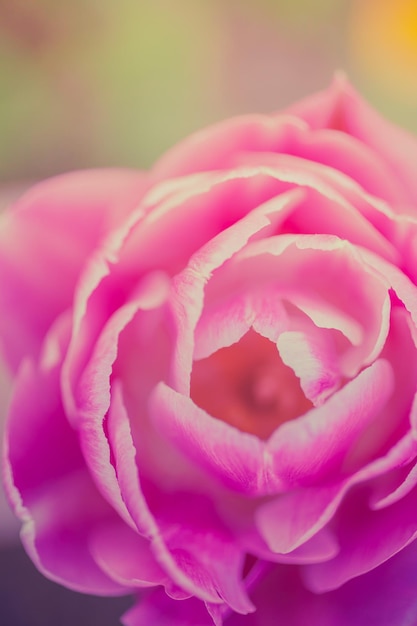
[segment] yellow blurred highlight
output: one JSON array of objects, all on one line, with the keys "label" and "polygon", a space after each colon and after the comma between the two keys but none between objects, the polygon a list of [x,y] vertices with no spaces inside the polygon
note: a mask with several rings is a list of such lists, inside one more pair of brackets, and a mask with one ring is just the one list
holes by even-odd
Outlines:
[{"label": "yellow blurred highlight", "polygon": [[397,99],[409,96],[417,99],[417,0],[356,0],[352,5],[349,33],[348,35],[351,57],[357,71],[373,83],[381,87],[394,89],[399,93],[393,94]]}]

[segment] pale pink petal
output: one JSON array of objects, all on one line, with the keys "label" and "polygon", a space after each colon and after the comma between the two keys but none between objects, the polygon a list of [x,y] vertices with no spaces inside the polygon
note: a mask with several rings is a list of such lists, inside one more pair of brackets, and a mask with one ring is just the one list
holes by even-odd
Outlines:
[{"label": "pale pink petal", "polygon": [[[354,377],[364,364],[372,362],[382,350],[389,328],[390,301],[388,295],[389,283],[381,273],[376,274],[362,258],[358,248],[343,240],[329,235],[283,235],[251,242],[229,262],[219,269],[206,286],[206,302],[254,288],[260,290],[271,283],[284,301],[289,301],[305,312],[317,326],[340,330],[353,345],[347,346],[339,360],[342,374]],[[346,278],[342,283],[336,276]]]},{"label": "pale pink petal", "polygon": [[258,437],[238,430],[221,421],[210,416],[202,409],[195,405],[189,397],[180,394],[162,382],[154,391],[150,404],[151,418],[164,437],[196,463],[218,476],[224,484],[245,493],[254,494],[266,489],[265,483],[272,490],[279,490],[282,485],[279,475],[267,475],[264,466],[265,445]]},{"label": "pale pink petal", "polygon": [[[283,185],[277,176],[271,175],[270,168],[259,168],[256,164],[249,167],[243,167],[225,172],[210,172],[203,175],[186,177],[178,190],[154,204],[145,198],[141,208],[145,211],[145,217],[137,222],[137,227],[132,228],[119,257],[119,265],[134,271],[152,269],[156,267],[174,274],[182,269],[187,263],[190,257],[204,245],[251,213],[255,209],[271,201],[275,206],[266,206],[262,214],[285,213],[287,203],[292,205],[297,198],[297,194],[291,194],[281,201],[276,197],[288,190],[288,185]],[[265,227],[269,225],[264,216]],[[151,200],[155,200],[152,193]],[[258,221],[261,216],[258,212]]]},{"label": "pale pink petal", "polygon": [[[291,230],[292,218],[288,222],[285,232],[310,232],[334,234],[370,248],[391,262],[399,261],[400,257],[392,243],[400,244],[404,237],[404,223],[409,229],[410,216],[396,213],[391,205],[364,190],[357,182],[334,168],[295,156],[286,154],[263,153],[259,155],[250,153],[236,154],[234,166],[236,170],[256,167],[267,171],[284,185],[306,188],[313,197],[317,210],[312,211],[310,202],[294,223],[295,228]],[[344,214],[344,222],[340,217]]]},{"label": "pale pink petal", "polygon": [[385,454],[396,441],[410,431],[414,433],[413,421],[417,415],[415,409],[414,402],[417,386],[417,350],[412,338],[412,323],[410,315],[405,308],[396,305],[392,310],[390,321],[390,331],[380,357],[386,359],[391,365],[394,376],[394,392],[381,412],[379,424],[375,424],[369,431],[362,450],[353,451],[347,464],[347,470],[357,465],[357,454],[363,457],[366,448],[371,446],[379,450],[380,455]]},{"label": "pale pink petal", "polygon": [[[381,412],[394,390],[394,376],[388,361],[378,360],[328,399],[326,403],[295,420],[284,423],[271,437],[267,445],[272,458],[271,471],[282,478],[286,483],[294,485],[313,484],[331,474],[333,479],[341,478],[345,471],[346,458],[366,434],[369,427],[380,419]],[[380,449],[370,445],[368,451],[368,456],[361,460],[362,464],[370,460]]]},{"label": "pale pink petal", "polygon": [[[343,195],[339,198],[332,198],[325,184],[327,172],[317,172],[317,189],[312,185],[304,189],[303,201],[298,203],[282,224],[281,228],[283,232],[333,234],[354,244],[366,247],[390,261],[395,263],[400,261],[398,252],[391,243],[396,230],[400,231],[399,219],[389,215],[388,208],[385,213],[377,203],[375,207],[370,204],[371,198],[360,192],[351,182],[350,186],[339,186],[339,181],[329,181]],[[315,170],[310,164],[298,162],[292,166],[301,170]],[[280,166],[279,161],[276,165],[278,170]]]},{"label": "pale pink petal", "polygon": [[201,359],[209,356],[219,349],[236,343],[251,327],[261,335],[275,342],[283,331],[287,329],[289,324],[288,315],[279,294],[272,289],[266,289],[261,292],[257,291],[246,291],[238,294],[234,294],[229,298],[223,299],[219,302],[206,301],[203,311],[196,328],[195,335],[194,359]]},{"label": "pale pink petal", "polygon": [[410,314],[414,327],[417,328],[417,286],[413,284],[409,277],[405,274],[397,267],[387,262],[380,257],[365,249],[361,249],[360,254],[363,259],[370,268],[374,269],[381,278],[383,277],[386,282],[391,287]]},{"label": "pale pink petal", "polygon": [[338,387],[340,383],[340,374],[334,347],[328,336],[318,332],[308,334],[297,331],[289,331],[279,334],[277,345],[280,355],[284,363],[293,369],[295,373],[300,379],[300,383],[305,395],[317,406],[321,405]]},{"label": "pale pink petal", "polygon": [[[336,512],[345,495],[354,485],[370,481],[394,469],[405,466],[417,456],[417,441],[408,433],[404,438],[392,447],[386,455],[373,461],[342,482],[328,485],[294,490],[283,495],[267,504],[263,504],[257,512],[257,526],[274,551],[290,551],[301,545],[312,537],[330,521]],[[279,532],[277,526],[279,520]]]},{"label": "pale pink petal", "polygon": [[[194,172],[231,168],[237,155],[250,151],[257,156],[264,153],[294,154],[307,160],[326,164],[354,178],[369,191],[390,201],[403,200],[406,196],[399,181],[395,180],[385,158],[381,158],[379,147],[362,134],[353,132],[350,123],[351,109],[363,109],[371,121],[378,124],[387,132],[388,123],[380,119],[378,114],[358,96],[345,80],[337,80],[329,89],[292,106],[288,111],[268,116],[247,116],[230,119],[196,133],[173,148],[156,164],[153,174],[156,179],[169,178]],[[393,131],[401,135],[401,131],[392,127]],[[349,97],[354,102],[344,103]]]},{"label": "pale pink petal", "polygon": [[[404,201],[406,195],[399,180],[394,177],[388,164],[379,151],[360,139],[330,125],[330,128],[314,128],[298,133],[290,150],[285,151],[307,161],[326,165],[337,171],[345,174],[361,185],[366,191],[391,203]],[[373,115],[377,115],[375,110]]]},{"label": "pale pink petal", "polygon": [[[382,408],[392,392],[392,374],[388,363],[381,361],[372,366],[330,399],[321,408],[310,411],[305,416],[281,425],[266,445],[256,437],[240,431],[209,415],[193,403],[191,399],[162,384],[154,392],[150,407],[152,418],[166,439],[198,465],[215,474],[225,485],[246,493],[259,494],[287,490],[290,485],[315,482],[328,473],[342,475],[345,459],[373,422],[378,419]],[[341,431],[345,432],[342,439],[339,435]],[[373,448],[370,454],[375,454]]]}]

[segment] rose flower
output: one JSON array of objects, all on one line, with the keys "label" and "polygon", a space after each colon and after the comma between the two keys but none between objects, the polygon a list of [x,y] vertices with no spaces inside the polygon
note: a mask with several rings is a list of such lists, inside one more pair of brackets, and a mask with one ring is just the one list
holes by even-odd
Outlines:
[{"label": "rose flower", "polygon": [[279,114],[238,117],[195,134],[166,154],[149,173],[119,170],[87,171],[60,176],[34,186],[3,216],[0,228],[0,332],[4,355],[16,380],[5,435],[4,481],[13,508],[23,522],[22,541],[34,564],[48,577],[80,592],[108,595],[136,593],[139,601],[122,619],[126,626],[172,625],[177,626],[276,626],[357,626],[417,624],[417,347],[417,141],[379,117],[340,76],[330,88]]}]

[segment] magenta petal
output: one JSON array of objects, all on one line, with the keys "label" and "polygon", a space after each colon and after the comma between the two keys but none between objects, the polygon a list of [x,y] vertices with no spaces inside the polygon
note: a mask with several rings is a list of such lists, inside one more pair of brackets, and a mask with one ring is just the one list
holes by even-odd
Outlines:
[{"label": "magenta petal", "polygon": [[139,201],[145,190],[146,178],[142,173],[126,170],[98,170],[71,173],[42,182],[26,192],[10,211],[1,216],[0,241],[0,332],[9,364],[15,369],[24,355],[37,356],[43,338],[52,321],[71,304],[76,281],[87,258],[111,228],[115,227]]},{"label": "magenta petal", "polygon": [[341,499],[341,486],[324,487],[314,490],[304,490],[294,491],[259,507],[256,515],[258,528],[265,541],[273,552],[287,554],[298,548],[313,537],[317,531],[323,528],[336,511]]},{"label": "magenta petal", "polygon": [[217,605],[226,605],[236,612],[244,614],[252,612],[254,608],[248,597],[242,578],[245,558],[245,554],[231,531],[223,524],[209,499],[198,495],[187,493],[176,493],[171,496],[165,495],[164,501],[157,499],[157,492],[154,496],[155,501],[153,506],[168,547],[178,564],[191,580],[213,596],[209,603]]},{"label": "magenta petal", "polygon": [[87,472],[83,475],[72,476],[64,482],[59,482],[45,490],[43,494],[39,494],[37,501],[21,509],[24,514],[24,524],[21,534],[22,541],[29,555],[39,570],[47,577],[56,582],[79,592],[107,596],[131,593],[131,587],[112,578],[97,564],[89,549],[89,539],[103,520],[112,517],[112,513],[98,493]]},{"label": "magenta petal", "polygon": [[[225,619],[225,626],[332,626],[413,626],[417,621],[417,602],[415,590],[417,586],[417,546],[416,541],[382,565],[368,573],[350,581],[337,590],[321,594],[315,594],[304,587],[300,574],[300,568],[288,566],[274,566],[267,575],[261,577],[253,589],[252,597],[257,608],[255,613],[245,616],[233,614]],[[154,624],[160,626],[212,626],[202,604],[195,600],[175,603],[158,592],[143,599],[123,617],[124,626],[149,626]]]},{"label": "magenta petal", "polygon": [[366,493],[353,492],[342,505],[335,522],[336,531],[340,542],[340,550],[336,557],[328,562],[306,566],[304,573],[304,578],[309,588],[318,593],[336,588],[352,578],[364,574],[382,563],[404,548],[417,537],[417,521],[415,515],[417,503],[417,492],[415,488],[411,493],[389,507],[375,511],[371,511],[368,506]]},{"label": "magenta petal", "polygon": [[122,618],[122,624],[125,626],[213,626],[213,621],[206,609],[204,603],[196,598],[181,601],[170,599],[161,589],[140,598],[135,606],[126,613]]},{"label": "magenta petal", "polygon": [[126,593],[129,589],[114,582],[97,566],[88,548],[89,535],[93,528],[112,517],[113,512],[99,494],[87,471],[80,450],[76,434],[68,424],[60,402],[59,369],[62,356],[60,352],[66,343],[68,317],[64,318],[52,329],[42,354],[42,358],[39,368],[30,362],[24,362],[17,377],[16,386],[8,420],[6,435],[5,484],[12,504],[23,523],[22,540],[30,556],[37,566],[47,577],[79,591],[107,595]]},{"label": "magenta petal", "polygon": [[166,584],[167,576],[156,560],[150,546],[150,542],[136,533],[124,523],[119,521],[101,525],[92,532],[89,544],[95,560],[106,573],[114,580],[127,587],[146,587]]},{"label": "magenta petal", "polygon": [[417,546],[415,542],[382,565],[370,572],[350,581],[335,591],[319,594],[312,593],[304,587],[300,574],[300,569],[286,566],[276,567],[264,578],[260,580],[253,592],[253,600],[257,608],[254,614],[246,616],[233,615],[226,621],[225,626],[314,626],[414,626],[417,622],[417,570],[416,566],[417,554]]}]

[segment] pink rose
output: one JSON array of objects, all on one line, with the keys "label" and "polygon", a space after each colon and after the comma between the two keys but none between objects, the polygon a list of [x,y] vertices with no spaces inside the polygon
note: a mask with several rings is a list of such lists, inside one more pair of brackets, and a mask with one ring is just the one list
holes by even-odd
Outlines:
[{"label": "pink rose", "polygon": [[79,591],[107,595],[141,591],[138,604],[123,618],[126,626],[292,625],[355,626],[417,624],[417,404],[414,400],[417,386],[417,142],[379,117],[341,77],[330,88],[280,114],[237,118],[196,134],[169,152],[148,174],[131,171],[94,171],[69,174],[36,185],[5,215],[0,228],[0,333],[8,362],[15,374],[15,388],[6,431],[5,482],[12,505],[23,522],[22,539],[30,557],[46,576]]}]

